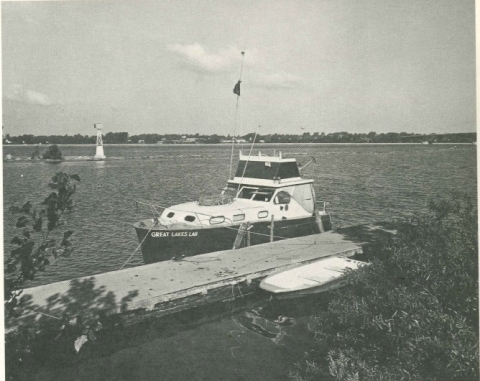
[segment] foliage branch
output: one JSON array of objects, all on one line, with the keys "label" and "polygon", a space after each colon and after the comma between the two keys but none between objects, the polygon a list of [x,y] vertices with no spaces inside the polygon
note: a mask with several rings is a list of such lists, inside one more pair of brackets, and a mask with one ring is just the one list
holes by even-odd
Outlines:
[{"label": "foliage branch", "polygon": [[11,251],[5,265],[5,289],[4,297],[7,313],[13,311],[17,304],[18,289],[26,280],[33,280],[38,271],[43,271],[46,266],[55,262],[62,257],[70,257],[74,250],[70,239],[74,231],[68,230],[64,231],[60,239],[52,238],[52,234],[59,226],[63,225],[62,216],[73,209],[74,205],[72,197],[76,189],[76,182],[80,182],[80,177],[76,174],[68,174],[64,172],[57,172],[51,179],[49,186],[53,191],[42,201],[40,210],[34,209],[30,201],[26,202],[23,206],[10,206],[10,212],[21,215],[16,220],[15,226],[20,232],[12,238],[11,243],[14,247]]}]

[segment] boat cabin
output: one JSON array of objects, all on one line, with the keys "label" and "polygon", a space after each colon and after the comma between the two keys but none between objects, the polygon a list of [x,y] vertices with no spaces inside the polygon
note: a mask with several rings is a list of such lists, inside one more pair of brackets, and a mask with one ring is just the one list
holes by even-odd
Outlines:
[{"label": "boat cabin", "polygon": [[244,220],[251,221],[256,221],[268,218],[274,215],[276,219],[292,219],[311,217],[315,210],[315,196],[313,186],[313,179],[302,179],[295,158],[283,158],[280,152],[272,157],[260,154],[253,156],[247,156],[240,154],[240,160],[233,179],[229,180],[220,195],[201,197],[199,201],[175,205],[165,210],[160,217],[162,224],[168,225],[173,223],[194,226],[206,226],[237,223]]},{"label": "boat cabin", "polygon": [[244,156],[240,151],[240,158],[236,173],[233,179],[228,181],[227,186],[221,194],[230,195],[238,199],[245,199],[253,201],[268,202],[275,204],[289,204],[292,198],[301,203],[309,213],[314,213],[315,197],[313,187],[313,179],[305,179],[301,178],[299,169],[295,158],[283,158],[281,152],[272,156],[268,156],[262,155],[260,151],[258,156]]}]

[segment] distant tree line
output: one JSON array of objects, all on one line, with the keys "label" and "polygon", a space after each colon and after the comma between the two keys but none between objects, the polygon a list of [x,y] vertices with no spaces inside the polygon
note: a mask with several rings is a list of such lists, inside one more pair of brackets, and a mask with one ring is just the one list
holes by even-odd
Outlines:
[{"label": "distant tree line", "polygon": [[[257,135],[256,142],[263,143],[413,143],[417,142],[442,143],[471,143],[476,142],[476,133],[426,134],[416,134],[403,132],[399,133],[390,132],[377,134],[376,132],[360,133],[337,132],[332,133],[306,132],[302,134],[273,134]],[[142,134],[129,136],[128,132],[109,132],[102,137],[105,144],[130,144],[143,143],[148,144],[193,142],[207,144],[214,144],[233,139],[230,135],[226,135],[175,134]],[[8,134],[3,137],[3,144],[96,144],[96,135],[89,136],[77,134],[72,136],[68,135],[56,135],[42,136],[28,135],[12,136]],[[250,133],[243,136],[237,136],[236,139],[244,139],[249,142],[253,140],[255,133]]]}]

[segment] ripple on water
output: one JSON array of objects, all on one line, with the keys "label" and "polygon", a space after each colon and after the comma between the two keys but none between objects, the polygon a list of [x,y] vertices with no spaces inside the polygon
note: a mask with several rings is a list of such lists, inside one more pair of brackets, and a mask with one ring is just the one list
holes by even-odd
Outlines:
[{"label": "ripple on water", "polygon": [[[145,200],[163,206],[198,199],[201,195],[215,193],[224,186],[229,174],[230,146],[159,146],[105,146],[106,155],[126,159],[100,162],[68,162],[53,166],[41,163],[17,162],[4,162],[4,244],[7,255],[11,246],[9,242],[15,234],[14,224],[15,218],[6,211],[10,205],[27,201],[40,202],[49,194],[48,181],[55,171],[62,170],[80,175],[82,180],[74,197],[77,207],[73,213],[67,216],[65,227],[75,231],[73,238],[76,249],[71,258],[62,260],[47,268],[32,284],[44,284],[118,269],[139,245],[132,224],[138,219],[151,217],[150,212],[144,208],[136,209],[135,200]],[[309,160],[305,155],[315,155],[318,164],[307,167],[304,175],[315,179],[316,199],[327,201],[336,227],[393,219],[424,209],[429,198],[460,190],[476,198],[476,148],[471,146],[427,146],[418,145],[380,146],[369,145],[331,146],[272,145],[260,148],[263,154],[279,148],[286,156],[298,156],[301,164]],[[66,156],[89,156],[95,147],[89,146],[60,146]],[[28,158],[35,148],[27,146],[16,147],[6,146],[3,153]],[[144,262],[138,251],[126,267],[140,265]]]}]

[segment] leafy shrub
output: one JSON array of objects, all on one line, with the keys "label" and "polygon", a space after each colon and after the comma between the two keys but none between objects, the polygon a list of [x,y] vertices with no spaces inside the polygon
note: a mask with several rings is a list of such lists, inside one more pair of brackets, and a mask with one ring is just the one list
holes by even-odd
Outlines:
[{"label": "leafy shrub", "polygon": [[[73,231],[69,230],[62,232],[56,229],[63,224],[62,217],[74,207],[72,198],[76,188],[75,183],[81,180],[77,174],[69,174],[60,171],[52,177],[49,187],[53,190],[40,205],[39,210],[35,209],[29,200],[22,206],[13,206],[9,209],[11,213],[20,215],[15,223],[18,233],[9,243],[14,246],[5,264],[4,282],[5,322],[7,326],[10,319],[14,320],[19,315],[28,307],[28,303],[23,303],[19,289],[26,281],[34,279],[37,272],[44,270],[46,266],[55,262],[62,257],[70,257],[74,250],[71,241]],[[62,321],[51,319],[37,326],[33,325],[19,328],[19,330],[5,337],[5,348],[6,380],[19,380],[21,372],[31,372],[31,379],[35,379],[34,372],[29,370],[26,364],[28,358],[32,357],[33,349],[41,341],[36,338],[47,333],[67,331],[68,326]],[[34,353],[41,353],[46,352],[46,347],[39,347]]]},{"label": "leafy shrub", "polygon": [[346,287],[336,291],[328,310],[311,319],[311,328],[315,335],[316,348],[292,376],[295,380],[336,380],[340,381],[369,380],[471,380],[479,378],[478,347],[479,338],[478,325],[478,228],[476,206],[465,196],[453,195],[450,199],[431,202],[428,213],[416,216],[398,225],[396,237],[381,250],[373,255],[370,266],[348,274]]},{"label": "leafy shrub", "polygon": [[34,279],[36,272],[44,270],[46,265],[53,263],[60,257],[69,257],[73,251],[70,237],[74,231],[67,230],[57,239],[51,237],[52,232],[61,224],[61,218],[64,213],[73,209],[73,201],[72,197],[76,189],[75,182],[80,181],[80,177],[76,174],[69,175],[63,172],[58,172],[52,177],[49,187],[54,191],[42,202],[40,211],[34,209],[30,201],[26,202],[22,207],[14,206],[10,207],[10,212],[20,215],[17,220],[15,226],[20,233],[12,239],[11,244],[15,246],[11,251],[5,265],[5,288],[6,312],[13,313],[16,305],[16,291],[25,281]]},{"label": "leafy shrub", "polygon": [[43,159],[56,160],[62,160],[63,158],[63,156],[59,148],[56,144],[52,144],[43,155]]}]

